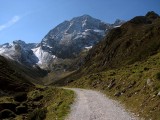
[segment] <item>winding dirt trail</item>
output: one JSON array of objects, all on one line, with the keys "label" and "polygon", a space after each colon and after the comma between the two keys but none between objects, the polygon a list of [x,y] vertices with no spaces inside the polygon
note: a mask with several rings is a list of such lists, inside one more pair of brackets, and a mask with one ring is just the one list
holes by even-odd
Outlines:
[{"label": "winding dirt trail", "polygon": [[74,104],[73,104],[71,108],[71,112],[67,118],[66,120],[136,120],[139,119],[135,117],[129,113],[117,102],[106,97],[106,96],[99,92],[91,90],[80,89],[76,88],[66,88],[72,90],[77,94],[77,97]]}]

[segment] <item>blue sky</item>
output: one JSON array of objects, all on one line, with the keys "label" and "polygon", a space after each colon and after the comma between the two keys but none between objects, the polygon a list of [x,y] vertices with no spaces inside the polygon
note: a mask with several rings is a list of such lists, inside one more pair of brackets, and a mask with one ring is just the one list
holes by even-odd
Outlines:
[{"label": "blue sky", "polygon": [[15,40],[21,39],[28,43],[32,43],[30,42],[36,43],[40,42],[45,35],[52,29],[57,25],[65,20],[69,20],[74,17],[80,16],[84,14],[88,14],[105,22],[109,23],[113,23],[117,18],[125,20],[128,20],[138,15],[144,15],[149,11],[154,11],[159,14],[160,14],[160,0],[0,0],[0,44],[1,44]]}]

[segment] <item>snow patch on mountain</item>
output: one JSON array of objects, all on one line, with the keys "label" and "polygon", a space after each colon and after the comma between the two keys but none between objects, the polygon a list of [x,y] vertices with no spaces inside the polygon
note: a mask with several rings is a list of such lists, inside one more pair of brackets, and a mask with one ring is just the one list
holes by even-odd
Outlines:
[{"label": "snow patch on mountain", "polygon": [[37,65],[38,65],[42,68],[43,68],[47,67],[49,63],[51,63],[55,58],[56,60],[56,56],[55,55],[51,55],[49,52],[43,51],[41,47],[39,47],[32,49],[32,50],[34,54],[38,59],[38,61]]},{"label": "snow patch on mountain", "polygon": [[8,58],[12,59],[12,57],[15,53],[15,47],[12,47],[14,46],[8,43],[5,44],[0,46],[0,55],[4,56]]},{"label": "snow patch on mountain", "polygon": [[89,47],[85,47],[85,49],[89,50],[94,46],[87,46]]}]

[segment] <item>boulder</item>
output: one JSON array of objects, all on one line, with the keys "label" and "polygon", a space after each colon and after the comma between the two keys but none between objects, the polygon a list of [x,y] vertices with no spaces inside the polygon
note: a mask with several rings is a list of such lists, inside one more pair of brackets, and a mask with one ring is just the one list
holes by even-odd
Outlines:
[{"label": "boulder", "polygon": [[152,86],[153,83],[151,79],[148,78],[147,80],[147,84],[148,86]]},{"label": "boulder", "polygon": [[115,79],[111,80],[110,84],[108,86],[109,90],[110,89],[115,86],[116,82],[115,84]]}]

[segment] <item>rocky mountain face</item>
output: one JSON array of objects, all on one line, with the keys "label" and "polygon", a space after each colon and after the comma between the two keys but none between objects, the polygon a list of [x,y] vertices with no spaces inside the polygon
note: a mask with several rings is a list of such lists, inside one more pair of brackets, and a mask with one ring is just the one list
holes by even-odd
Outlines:
[{"label": "rocky mountain face", "polygon": [[35,48],[38,45],[33,43],[27,44],[23,41],[19,40],[15,40],[17,41],[12,41],[14,42],[10,44],[8,43],[1,45],[0,46],[0,53],[1,55],[17,61],[27,65],[33,65],[38,62],[38,61],[37,57],[36,57],[31,49]]},{"label": "rocky mountain face", "polygon": [[50,66],[48,65],[53,62],[58,60],[58,58],[63,59],[70,58],[68,59],[76,58],[80,53],[81,52],[86,49],[89,49],[100,41],[101,41],[108,31],[113,28],[121,25],[125,22],[124,21],[118,20],[113,24],[111,24],[105,23],[88,15],[82,15],[84,16],[76,17],[74,18],[69,21],[65,21],[54,28],[54,29],[50,30],[48,34],[42,39],[41,43],[37,44],[31,43],[27,44],[23,41],[19,40],[14,41],[10,44],[8,43],[1,45],[0,46],[0,55],[8,57],[11,59],[18,61],[23,64],[32,66],[34,65],[38,65],[42,68],[46,68]]},{"label": "rocky mountain face", "polygon": [[13,41],[10,45],[10,43],[6,43],[2,45],[0,45],[0,55],[4,56],[5,57],[9,58],[13,60],[18,61],[18,62],[28,66],[38,65],[42,68],[46,68],[50,62],[54,57],[55,56],[53,56],[47,52],[45,52],[38,47],[38,44],[34,43],[28,43],[28,44],[21,40],[15,40],[17,41]]},{"label": "rocky mountain face", "polygon": [[114,27],[115,29],[115,27],[119,27],[126,22],[126,21],[118,19],[114,22],[115,23],[111,25]]},{"label": "rocky mountain face", "polygon": [[[53,29],[43,38],[41,43],[40,45],[43,50],[51,53],[59,58],[73,58],[77,56],[83,49],[90,47],[98,43],[105,35],[107,31],[115,26],[113,23],[113,25],[105,23],[100,20],[90,17],[92,16],[87,15],[83,15],[83,16],[73,18],[73,19],[69,21],[65,21],[57,26]],[[119,20],[116,25],[119,25],[121,21]]]}]

